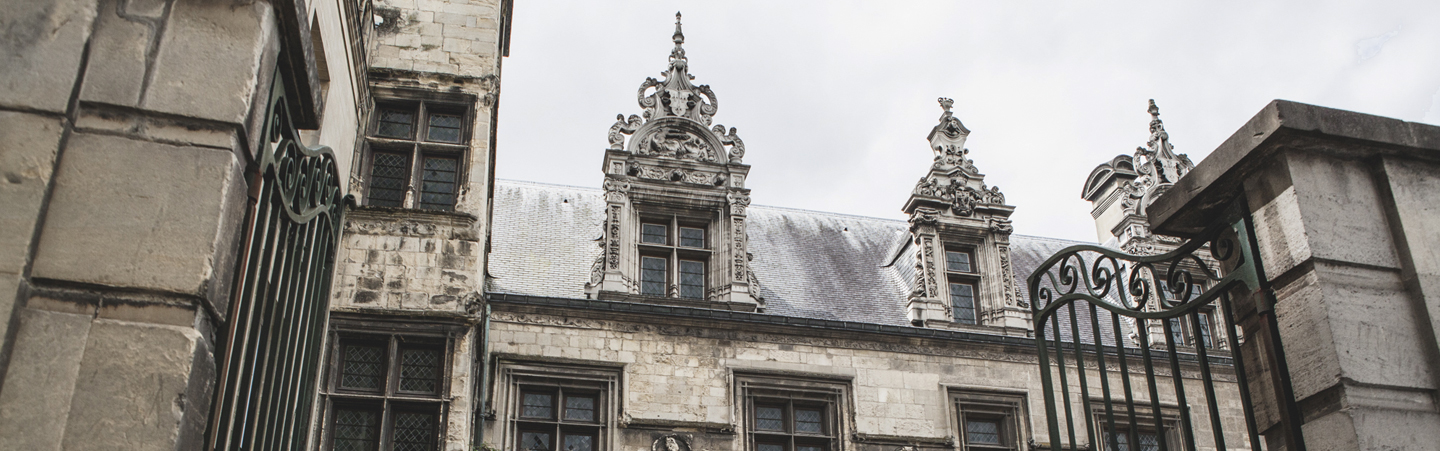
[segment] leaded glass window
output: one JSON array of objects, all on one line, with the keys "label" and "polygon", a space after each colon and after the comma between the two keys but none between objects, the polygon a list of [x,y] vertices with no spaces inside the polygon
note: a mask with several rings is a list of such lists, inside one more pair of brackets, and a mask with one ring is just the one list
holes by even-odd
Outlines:
[{"label": "leaded glass window", "polygon": [[366,197],[366,205],[452,211],[460,188],[464,181],[464,156],[469,150],[465,124],[467,116],[462,111],[469,108],[463,106],[438,104],[429,101],[386,102],[375,111],[373,128],[366,143],[370,152]]},{"label": "leaded glass window", "polygon": [[700,248],[705,248],[705,234],[703,229],[687,227],[680,227],[680,238],[679,242],[681,247]]},{"label": "leaded glass window", "polygon": [[1019,394],[961,390],[951,393],[958,421],[960,451],[972,451],[976,450],[997,451],[1002,450],[1019,451],[1025,441],[1019,420],[1025,418],[1023,410],[1026,403],[1023,395]]},{"label": "leaded glass window", "polygon": [[1198,312],[1197,314],[1200,324],[1199,335],[1203,346],[1207,348],[1213,348],[1214,344],[1212,340],[1212,330],[1211,317],[1208,312]]},{"label": "leaded glass window", "polygon": [[975,324],[977,320],[974,295],[974,285],[967,283],[957,283],[953,282],[949,284],[949,288],[953,318],[957,322],[967,324]]},{"label": "leaded glass window", "polygon": [[526,386],[521,389],[518,408],[519,413],[516,425],[521,451],[597,451],[599,433],[602,429],[601,397],[591,389],[566,386]]},{"label": "leaded glass window", "polygon": [[1001,444],[1001,439],[999,422],[995,420],[985,419],[966,419],[966,439],[969,443],[978,444],[982,444],[997,445]]},{"label": "leaded glass window", "polygon": [[666,292],[668,261],[664,258],[646,256],[641,258],[641,294],[659,296],[664,296]]},{"label": "leaded glass window", "polygon": [[393,207],[402,207],[410,175],[410,163],[408,154],[381,152],[374,152],[372,156],[372,165],[369,192],[370,205]]},{"label": "leaded glass window", "polygon": [[379,111],[379,122],[377,126],[376,135],[384,137],[399,139],[409,139],[412,135],[416,113],[414,110],[390,109],[386,108]]},{"label": "leaded glass window", "polygon": [[385,351],[381,346],[356,345],[344,346],[340,383],[341,388],[373,391],[383,388],[385,365]]},{"label": "leaded glass window", "polygon": [[437,449],[436,445],[438,433],[437,415],[429,413],[399,412],[395,414],[393,432],[393,450],[398,451],[433,451]]},{"label": "leaded glass window", "polygon": [[668,229],[667,225],[646,223],[641,225],[641,243],[658,244],[663,245],[668,244]]},{"label": "leaded glass window", "polygon": [[400,390],[408,392],[429,393],[437,393],[438,381],[442,359],[439,349],[401,349],[401,359]]},{"label": "leaded glass window", "polygon": [[332,444],[331,448],[335,451],[369,451],[377,449],[378,445],[380,412],[373,410],[366,410],[351,408],[341,408],[335,410],[332,430]]},{"label": "leaded glass window", "polygon": [[420,205],[421,209],[453,211],[458,178],[458,162],[457,158],[435,157],[425,157],[423,165],[423,178],[420,196]]},{"label": "leaded glass window", "polygon": [[753,410],[751,428],[756,451],[825,451],[830,449],[833,442],[830,423],[833,413],[833,403],[818,400],[766,399],[753,399]]},{"label": "leaded glass window", "polygon": [[700,299],[704,298],[705,294],[705,266],[703,262],[698,261],[682,260],[680,263],[680,296],[685,298]]},{"label": "leaded glass window", "polygon": [[428,125],[427,140],[439,142],[456,143],[460,141],[463,124],[461,116],[455,115],[433,113],[429,115]]},{"label": "leaded glass window", "polygon": [[954,250],[946,250],[946,271],[970,273],[973,272],[971,253],[968,251]]}]

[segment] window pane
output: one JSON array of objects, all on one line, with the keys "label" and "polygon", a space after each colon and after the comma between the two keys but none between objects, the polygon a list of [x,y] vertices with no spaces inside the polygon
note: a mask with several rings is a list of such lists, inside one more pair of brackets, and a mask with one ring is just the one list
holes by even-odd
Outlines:
[{"label": "window pane", "polygon": [[439,350],[433,349],[402,349],[401,354],[400,390],[412,392],[438,393],[438,378],[441,361],[441,356]]},{"label": "window pane", "polygon": [[999,425],[998,421],[988,420],[966,420],[966,438],[968,443],[997,445],[1001,444],[1000,438]]},{"label": "window pane", "polygon": [[554,405],[553,403],[554,395],[547,393],[523,393],[523,406],[521,416],[527,418],[554,419]]},{"label": "window pane", "polygon": [[972,269],[970,254],[968,252],[956,251],[946,251],[946,267],[948,271],[967,272],[973,272]]},{"label": "window pane", "polygon": [[1171,339],[1174,344],[1179,345],[1185,345],[1186,341],[1184,337],[1183,329],[1179,318],[1172,318],[1168,320],[1169,324]]},{"label": "window pane", "polygon": [[543,432],[530,432],[526,431],[521,433],[520,449],[526,451],[549,451],[551,442],[551,434]]},{"label": "window pane", "polygon": [[785,446],[781,444],[767,443],[757,443],[757,451],[784,451]]},{"label": "window pane", "polygon": [[370,390],[377,390],[382,388],[384,379],[384,364],[385,350],[377,346],[366,346],[350,345],[344,347],[344,358],[341,371],[340,386],[344,388]]},{"label": "window pane", "polygon": [[961,283],[949,283],[954,321],[969,324],[975,324],[976,320],[974,300],[973,285]]},{"label": "window pane", "polygon": [[1158,437],[1157,434],[1145,432],[1141,432],[1138,434],[1139,444],[1139,449],[1142,451],[1159,451]]},{"label": "window pane", "polygon": [[567,396],[565,400],[566,401],[564,419],[576,421],[595,421],[595,397],[591,396]]},{"label": "window pane", "polygon": [[393,138],[406,139],[410,138],[414,122],[414,111],[399,110],[391,109],[382,109],[376,134],[380,136]]},{"label": "window pane", "polygon": [[812,445],[797,444],[796,451],[822,451],[824,448],[820,446]]},{"label": "window pane", "polygon": [[705,274],[703,262],[682,260],[680,263],[680,296],[685,298],[700,299],[704,298],[705,294]]},{"label": "window pane", "polygon": [[820,410],[800,409],[795,409],[795,415],[796,419],[795,428],[796,432],[804,433],[823,434],[822,416]]},{"label": "window pane", "polygon": [[765,407],[761,406],[756,408],[756,429],[768,431],[784,431],[783,422],[783,409],[779,407]]},{"label": "window pane", "polygon": [[1206,348],[1213,348],[1214,346],[1211,335],[1211,329],[1210,314],[1201,312],[1203,313],[1197,313],[1199,321],[1201,325],[1200,333],[1201,341]]},{"label": "window pane", "polygon": [[594,439],[591,435],[566,434],[564,437],[564,451],[593,451],[594,448],[593,443]]},{"label": "window pane", "polygon": [[705,248],[704,229],[694,228],[682,227],[679,229],[680,233],[680,246],[684,247]]},{"label": "window pane", "polygon": [[345,409],[337,409],[335,412],[333,432],[333,441],[332,446],[335,451],[368,451],[377,449],[378,423],[380,415],[376,412],[372,411]]},{"label": "window pane", "polygon": [[421,189],[420,208],[435,210],[453,210],[456,190],[458,160],[454,158],[426,157],[423,161],[423,180]]},{"label": "window pane", "polygon": [[668,244],[668,226],[659,224],[642,224],[641,239],[641,243],[659,244],[664,245]]},{"label": "window pane", "polygon": [[369,185],[369,205],[393,207],[401,207],[409,184],[410,168],[409,155],[396,153],[383,153],[377,152],[373,154],[371,179]]},{"label": "window pane", "polygon": [[641,290],[641,294],[662,296],[666,295],[667,273],[667,269],[668,263],[666,259],[654,257],[642,257]]},{"label": "window pane", "polygon": [[436,441],[438,432],[436,415],[423,413],[400,412],[395,415],[393,434],[394,451],[434,451],[436,447]]},{"label": "window pane", "polygon": [[429,141],[448,142],[454,143],[460,141],[462,123],[460,116],[456,115],[435,114],[431,113],[428,120],[429,126],[427,137]]}]

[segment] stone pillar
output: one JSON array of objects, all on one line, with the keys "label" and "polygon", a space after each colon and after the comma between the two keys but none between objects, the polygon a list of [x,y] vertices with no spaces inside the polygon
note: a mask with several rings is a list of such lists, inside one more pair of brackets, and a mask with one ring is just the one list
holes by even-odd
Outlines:
[{"label": "stone pillar", "polygon": [[[7,2],[0,26],[8,31],[0,47],[0,213],[0,440],[0,449],[200,449],[215,383],[216,325],[224,321],[247,204],[246,152],[255,149],[283,36],[308,36],[280,18],[297,13],[294,2],[233,1],[42,0]],[[316,116],[295,110],[302,125]]]},{"label": "stone pillar", "polygon": [[[1440,412],[1437,408],[1440,368],[1440,250],[1440,127],[1277,100],[1271,103],[1151,206],[1151,224],[1157,232],[1181,236],[1192,235],[1219,218],[1218,211],[1240,199],[1247,203],[1267,282],[1275,298],[1274,313],[1290,383],[1302,418],[1304,444],[1311,450],[1440,450]],[[1246,348],[1263,348],[1247,356],[1257,418],[1272,450],[1284,449],[1284,429],[1275,414],[1284,410],[1274,395],[1284,378],[1264,376],[1280,369],[1270,360],[1253,356],[1278,354],[1266,348],[1265,324],[1253,319],[1240,321],[1247,335]]]}]

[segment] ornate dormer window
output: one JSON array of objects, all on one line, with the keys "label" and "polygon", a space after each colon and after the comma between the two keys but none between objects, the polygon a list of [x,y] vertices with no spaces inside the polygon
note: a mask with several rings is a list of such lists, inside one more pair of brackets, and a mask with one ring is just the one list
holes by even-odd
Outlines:
[{"label": "ornate dormer window", "polygon": [[952,113],[953,100],[941,97],[942,116],[927,138],[935,158],[928,173],[920,179],[903,209],[910,216],[912,243],[916,258],[916,277],[906,306],[913,325],[928,327],[950,327],[991,326],[1022,333],[1030,327],[1028,307],[1019,297],[1009,256],[1010,215],[1015,207],[1005,205],[1005,198],[998,187],[988,186],[963,145],[970,132]]},{"label": "ornate dormer window", "polygon": [[605,249],[594,265],[586,292],[595,298],[698,306],[752,311],[762,307],[757,281],[750,271],[745,209],[750,205],[749,191],[744,184],[750,166],[741,163],[746,149],[735,128],[711,124],[718,107],[717,95],[706,85],[692,85],[678,12],[672,50],[662,81],[647,77],[636,94],[642,115],[619,116],[609,132],[603,167],[607,206],[601,245]]},{"label": "ornate dormer window", "polygon": [[1151,203],[1194,167],[1187,155],[1176,153],[1162,122],[1159,117],[1159,109],[1152,98],[1147,110],[1150,114],[1149,138],[1145,146],[1137,148],[1133,155],[1120,155],[1093,170],[1084,186],[1081,197],[1093,203],[1092,215],[1096,220],[1101,242],[1109,242],[1129,253],[1146,255],[1163,253],[1170,246],[1177,245],[1180,240],[1150,233],[1146,210]]}]

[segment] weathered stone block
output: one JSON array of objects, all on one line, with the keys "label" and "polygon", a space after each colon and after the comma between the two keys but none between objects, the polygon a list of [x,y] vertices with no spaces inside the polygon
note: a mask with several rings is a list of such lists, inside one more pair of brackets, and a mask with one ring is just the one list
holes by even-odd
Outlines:
[{"label": "weathered stone block", "polygon": [[62,113],[67,109],[79,69],[86,42],[89,38],[97,7],[95,0],[47,0],[6,2],[4,15],[0,15],[0,29],[6,30],[0,38],[0,75],[0,105]]},{"label": "weathered stone block", "polygon": [[118,16],[115,0],[106,0],[101,3],[92,38],[90,57],[88,61],[80,96],[81,100],[127,106],[134,106],[138,103],[146,73],[147,53],[150,48],[154,33],[149,24],[131,21]]},{"label": "weathered stone block", "polygon": [[166,145],[117,137],[75,133],[71,138],[58,177],[33,267],[33,276],[98,284],[198,294],[215,273],[214,260],[220,244],[222,214],[230,190],[244,190],[233,154],[209,149]]},{"label": "weathered stone block", "polygon": [[1360,161],[1340,159],[1318,154],[1294,152],[1287,154],[1285,159],[1304,221],[1305,233],[1310,243],[1311,252],[1318,258],[1391,268],[1399,268],[1395,246],[1377,187],[1368,167]]},{"label": "weathered stone block", "polygon": [[[0,237],[0,273],[20,274],[30,253],[31,241],[47,187],[53,174],[58,145],[63,129],[60,120],[31,114],[5,111],[0,113],[0,152],[0,201]],[[9,308],[3,308],[0,312],[8,320]],[[0,297],[13,296],[13,291],[0,293]]]},{"label": "weathered stone block", "polygon": [[154,325],[99,319],[92,324],[76,383],[63,442],[66,450],[177,450],[187,404],[206,401],[185,398],[192,374],[196,351],[203,349],[199,333],[190,328]]},{"label": "weathered stone block", "polygon": [[275,15],[268,2],[254,2],[244,5],[233,5],[228,2],[176,2],[169,15],[154,63],[152,81],[143,101],[143,107],[160,112],[230,123],[243,123],[257,88],[259,81],[271,74],[261,74],[261,63],[265,56],[277,52]]},{"label": "weathered stone block", "polygon": [[20,320],[3,390],[0,394],[0,449],[22,450],[60,449],[72,407],[72,400],[92,320],[92,316],[52,312],[26,308],[19,312]]}]

